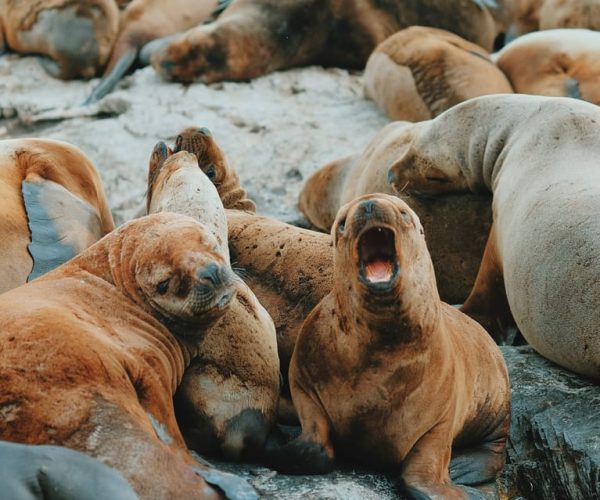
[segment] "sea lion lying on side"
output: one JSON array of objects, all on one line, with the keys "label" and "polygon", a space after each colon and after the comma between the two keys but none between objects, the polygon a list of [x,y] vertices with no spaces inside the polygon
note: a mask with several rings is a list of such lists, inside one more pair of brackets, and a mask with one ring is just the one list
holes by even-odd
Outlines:
[{"label": "sea lion lying on side", "polygon": [[0,142],[0,235],[2,242],[0,253],[0,293],[21,285],[65,262],[95,242],[114,228],[113,220],[99,175],[91,162],[78,148],[63,142],[43,139],[15,139]]},{"label": "sea lion lying on side", "polygon": [[600,257],[600,164],[600,111],[597,106],[574,99],[515,95],[482,97],[463,103],[434,119],[405,129],[406,148],[389,171],[394,188],[434,195],[438,193],[487,191],[493,193],[493,224],[475,286],[461,310],[484,323],[498,341],[504,338],[506,328],[514,322],[528,343],[542,355],[560,365],[582,375],[600,380],[600,339],[597,334],[600,317],[600,284],[595,273]]},{"label": "sea lion lying on side", "polygon": [[94,77],[106,64],[118,32],[119,12],[114,0],[85,0],[77,2],[65,0],[0,0],[0,53],[7,48],[22,54],[39,54],[45,57],[39,60],[51,76],[64,79],[82,78],[87,79]]},{"label": "sea lion lying on side", "polygon": [[232,475],[221,475],[196,463],[187,450],[176,422],[173,407],[173,396],[188,363],[196,354],[203,332],[223,315],[235,292],[236,277],[218,250],[215,238],[206,228],[190,218],[174,214],[155,214],[123,225],[65,264],[34,281],[0,295],[0,345],[0,378],[2,385],[0,396],[0,439],[31,444],[58,444],[89,454],[121,472],[141,498],[216,498],[221,495],[205,483],[215,484],[227,494],[230,489],[242,488],[255,496],[246,483]]},{"label": "sea lion lying on side", "polygon": [[362,68],[376,45],[395,32],[412,25],[435,26],[455,33],[491,51],[496,33],[495,22],[483,2],[468,0],[423,0],[416,2],[397,0],[384,2],[372,0],[234,0],[224,13],[213,23],[195,28],[171,40],[152,54],[151,61],[154,68],[165,79],[185,82],[198,81],[209,83],[225,80],[248,80],[276,70],[313,64],[351,68]]},{"label": "sea lion lying on side", "polygon": [[581,99],[599,105],[600,101],[600,32],[582,29],[556,29],[527,34],[510,43],[494,56],[497,65],[508,77],[516,92],[520,93]]},{"label": "sea lion lying on side", "polygon": [[[198,355],[186,371],[176,396],[176,414],[187,444],[201,453],[220,453],[233,460],[260,455],[268,435],[275,422],[279,392],[279,366],[275,328],[271,318],[245,283],[239,279],[235,284],[236,295],[221,319],[206,331],[198,348]],[[200,169],[195,156],[183,150],[173,154],[163,142],[155,146],[150,162],[148,193],[148,213],[167,211],[190,216],[202,223],[210,230],[217,240],[219,252],[229,261],[229,251],[227,245],[227,222],[224,208],[215,187]]]},{"label": "sea lion lying on side", "polygon": [[299,438],[283,446],[275,457],[274,466],[283,471],[298,473],[322,473],[331,469],[334,457],[342,456],[396,473],[401,477],[405,493],[411,498],[467,498],[467,491],[452,484],[449,479],[461,484],[478,484],[494,480],[505,463],[505,447],[510,421],[510,392],[507,369],[499,349],[478,324],[456,309],[440,301],[422,227],[415,213],[401,199],[383,194],[359,197],[341,208],[332,229],[334,245],[334,288],[312,312],[303,325],[290,366],[290,383],[293,400],[301,421],[302,432]]},{"label": "sea lion lying on side", "polygon": [[[434,265],[439,293],[443,300],[453,304],[462,303],[468,295],[475,280],[491,224],[491,199],[489,195],[472,194],[457,196],[433,197],[422,197],[400,190],[399,195],[418,213],[426,232],[428,245]],[[387,180],[388,169],[403,155],[408,145],[405,130],[412,125],[407,122],[394,122],[383,128],[373,139],[361,154],[356,154],[331,162],[315,172],[306,180],[299,197],[299,209],[313,225],[322,230],[329,230],[340,207],[358,196],[371,193],[397,194]]]},{"label": "sea lion lying on side", "polygon": [[469,42],[454,34],[440,29],[414,26],[395,33],[377,46],[368,59],[364,75],[366,97],[372,99],[391,120],[422,121],[433,117],[458,103],[477,96],[498,93],[512,93],[512,89],[507,79],[492,61],[487,51],[473,43]]}]

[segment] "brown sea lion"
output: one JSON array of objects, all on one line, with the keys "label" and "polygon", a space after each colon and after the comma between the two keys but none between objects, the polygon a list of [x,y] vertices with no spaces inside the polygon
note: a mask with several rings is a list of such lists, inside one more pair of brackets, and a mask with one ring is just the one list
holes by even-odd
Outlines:
[{"label": "brown sea lion", "polygon": [[[215,18],[223,3],[228,4],[222,0],[170,0],[166,2],[162,0],[132,0],[122,14],[119,33],[115,43],[109,60],[104,71],[103,79],[90,96],[86,102],[91,103],[100,99],[110,92],[117,83],[134,64],[140,55],[142,47],[153,40],[186,31],[204,21]],[[148,56],[143,56],[146,65]]]},{"label": "brown sea lion", "polygon": [[492,49],[496,29],[493,18],[483,3],[472,0],[396,0],[389,1],[328,0],[234,0],[216,22],[195,28],[171,40],[152,54],[151,61],[158,73],[166,79],[186,82],[197,81],[208,83],[224,80],[247,80],[277,70],[314,64],[352,68],[362,68],[376,45],[398,30],[413,25],[433,26],[454,32],[488,50]]},{"label": "brown sea lion", "polygon": [[303,325],[290,366],[290,382],[293,400],[301,421],[302,432],[298,439],[285,445],[277,456],[279,470],[297,473],[320,473],[331,469],[334,457],[344,457],[396,473],[401,477],[405,493],[411,498],[467,498],[467,491],[452,484],[450,479],[461,484],[479,484],[493,480],[502,469],[505,459],[505,446],[510,420],[510,393],[507,370],[499,349],[479,325],[456,309],[440,301],[422,227],[416,214],[400,199],[383,193],[358,198],[341,208],[332,229],[334,244],[334,288],[312,312]]},{"label": "brown sea lion", "polygon": [[0,142],[0,235],[2,242],[0,253],[0,293],[25,283],[65,262],[95,242],[114,228],[114,223],[99,175],[91,162],[78,148],[63,142],[43,139],[15,139]]},{"label": "brown sea lion", "polygon": [[[206,331],[198,348],[198,355],[186,371],[176,397],[176,414],[187,444],[201,453],[223,453],[228,460],[260,454],[268,434],[275,423],[279,393],[279,366],[275,328],[271,318],[245,283],[240,280],[235,283],[236,295],[221,319]],[[189,215],[205,225],[215,235],[219,250],[228,260],[227,233],[227,222],[224,208],[216,189],[205,174],[199,169],[196,157],[184,150],[172,155],[164,143],[159,143],[154,149],[150,163],[148,194],[148,213],[165,211]]]},{"label": "brown sea lion", "polygon": [[495,55],[496,64],[506,75],[518,93],[531,94],[582,99],[600,105],[600,32],[582,29],[556,29],[527,34],[510,43]]},{"label": "brown sea lion", "polygon": [[600,176],[599,157],[600,111],[597,106],[573,99],[517,95],[482,97],[463,103],[434,119],[406,129],[406,149],[390,170],[390,180],[396,188],[430,194],[453,192],[482,191],[493,192],[493,225],[475,285],[462,310],[487,325],[496,338],[501,340],[506,326],[515,321],[524,338],[543,356],[574,372],[600,380],[600,342],[597,331],[600,320],[600,286],[595,273],[600,256],[599,187]]},{"label": "brown sea lion", "polygon": [[86,0],[78,2],[67,0],[35,0],[31,1],[11,0],[0,0],[0,53],[3,45],[2,38],[7,47],[16,52],[26,54],[39,54],[46,57],[39,59],[43,66],[52,76],[64,79],[83,78],[88,79],[94,77],[107,61],[118,32],[119,12],[114,0]]},{"label": "brown sea lion", "polygon": [[593,30],[600,30],[600,2],[597,0],[544,0],[539,12],[539,29],[544,30],[560,28],[587,28]]},{"label": "brown sea lion", "polygon": [[157,214],[139,219],[120,227],[70,261],[35,281],[0,295],[0,343],[0,379],[3,383],[0,398],[0,439],[31,444],[57,444],[81,451],[120,471],[141,498],[216,498],[221,495],[205,483],[215,484],[226,493],[230,487],[250,489],[245,482],[198,465],[188,452],[176,422],[173,407],[173,395],[190,360],[195,357],[203,332],[223,315],[235,293],[235,276],[209,230],[191,218],[174,214]]},{"label": "brown sea lion", "polygon": [[374,101],[391,120],[422,121],[433,117],[458,103],[477,96],[498,93],[512,93],[512,89],[507,79],[491,60],[489,53],[477,45],[449,32],[439,29],[414,26],[394,34],[378,45],[367,61],[364,77],[365,95]]},{"label": "brown sea lion", "polygon": [[[469,195],[437,197],[422,197],[403,191],[399,195],[418,213],[425,230],[434,266],[439,293],[443,300],[454,304],[462,303],[469,293],[475,280],[491,223],[491,200],[489,195]],[[329,230],[340,207],[355,198],[364,194],[380,192],[390,194],[396,194],[387,179],[389,169],[408,147],[407,137],[404,130],[412,125],[407,122],[394,122],[383,128],[373,139],[363,152],[330,163],[315,172],[307,179],[299,196],[299,209],[313,225],[322,230]]]}]

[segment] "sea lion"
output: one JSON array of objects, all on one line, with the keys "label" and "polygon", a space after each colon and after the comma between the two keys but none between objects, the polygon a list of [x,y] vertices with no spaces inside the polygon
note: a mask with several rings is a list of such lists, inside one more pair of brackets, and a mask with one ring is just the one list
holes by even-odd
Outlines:
[{"label": "sea lion", "polygon": [[222,317],[235,293],[236,277],[224,256],[219,253],[217,241],[209,230],[191,218],[175,214],[154,214],[123,225],[65,264],[34,281],[0,295],[0,344],[0,379],[3,383],[0,398],[0,439],[29,444],[59,444],[85,453],[120,471],[141,498],[216,498],[220,495],[205,483],[215,484],[227,494],[230,487],[252,491],[247,484],[231,475],[223,475],[199,465],[188,452],[176,422],[173,407],[173,395],[190,360],[197,355],[198,345],[204,331]]},{"label": "sea lion", "polygon": [[332,229],[334,245],[334,288],[311,313],[303,325],[290,366],[290,383],[293,400],[301,421],[302,433],[297,439],[283,446],[276,456],[278,470],[296,473],[322,473],[332,468],[334,456],[350,458],[400,475],[405,493],[411,498],[467,498],[466,491],[450,483],[448,467],[453,481],[462,484],[479,484],[493,480],[502,469],[505,459],[505,447],[510,421],[510,392],[507,369],[499,349],[478,324],[456,309],[440,301],[422,227],[416,214],[400,198],[376,193],[358,198],[341,208]]},{"label": "sea lion", "polygon": [[313,64],[351,68],[362,68],[376,45],[398,30],[415,24],[438,27],[454,32],[488,50],[492,49],[496,29],[493,18],[485,6],[486,2],[470,0],[397,0],[393,1],[325,0],[235,0],[214,23],[194,28],[170,41],[152,54],[151,61],[154,68],[165,79],[185,82],[200,81],[207,83],[225,80],[248,80],[276,70]]},{"label": "sea lion", "polygon": [[430,119],[456,104],[473,97],[496,93],[512,93],[512,89],[507,79],[491,60],[489,53],[477,45],[449,32],[440,29],[414,26],[395,33],[377,46],[369,58],[364,73],[365,96],[373,100],[382,111],[392,120],[420,121]]},{"label": "sea lion", "polygon": [[600,2],[597,0],[544,0],[539,12],[539,30],[546,30],[560,28],[587,28],[593,30],[600,30]]},{"label": "sea lion", "polygon": [[44,139],[15,139],[0,141],[0,234],[2,241],[0,252],[0,293],[20,285],[65,262],[95,242],[114,228],[113,220],[99,175],[90,160],[78,148],[63,142]]},{"label": "sea lion", "polygon": [[0,0],[0,53],[4,44],[15,52],[26,54],[39,54],[45,56],[39,60],[51,76],[64,79],[82,78],[87,79],[94,77],[107,61],[118,32],[119,12],[114,0],[88,0],[77,2],[66,0],[37,0],[25,2],[18,0]]},{"label": "sea lion", "polygon": [[514,322],[528,343],[542,355],[567,369],[596,380],[600,379],[600,342],[596,331],[600,322],[600,311],[597,307],[600,289],[593,270],[600,257],[600,225],[597,215],[600,209],[598,158],[600,154],[600,110],[594,105],[574,99],[517,95],[480,97],[459,105],[434,119],[406,129],[406,149],[389,171],[390,180],[395,188],[433,195],[437,193],[479,191],[493,192],[493,224],[475,286],[461,310],[485,323],[497,339],[502,340],[506,328]]},{"label": "sea lion", "polygon": [[581,99],[600,105],[600,32],[582,29],[556,29],[527,34],[510,43],[494,56],[497,65],[506,74],[517,93],[532,94]]},{"label": "sea lion", "polygon": [[[275,423],[279,393],[279,366],[275,328],[271,318],[245,283],[240,280],[236,282],[236,295],[221,319],[207,330],[198,348],[198,355],[186,371],[176,396],[176,414],[187,444],[201,453],[222,453],[226,458],[235,460],[260,455],[268,435]],[[215,235],[220,253],[229,259],[225,210],[215,187],[200,169],[195,156],[183,150],[173,155],[163,142],[154,148],[150,163],[148,193],[148,213],[165,211],[189,215],[205,225]]]},{"label": "sea lion", "polygon": [[[400,196],[418,213],[427,235],[428,246],[434,265],[439,293],[443,300],[455,304],[462,303],[472,288],[480,264],[491,222],[491,199],[489,195],[474,194],[439,197],[424,197],[401,190]],[[313,225],[322,230],[329,230],[340,207],[355,198],[364,194],[380,192],[390,194],[397,194],[387,180],[388,170],[407,148],[405,129],[412,126],[407,122],[393,122],[378,132],[362,153],[349,156],[332,162],[319,169],[306,180],[299,197],[299,209]]]},{"label": "sea lion", "polygon": [[[167,3],[163,0],[133,0],[126,8],[122,14],[119,33],[104,72],[102,80],[85,102],[90,103],[97,101],[109,93],[139,58],[142,47],[153,40],[173,35],[187,30],[204,21],[215,18],[222,9],[231,1],[229,0],[171,0]],[[148,64],[148,56],[142,56],[143,63]]]}]

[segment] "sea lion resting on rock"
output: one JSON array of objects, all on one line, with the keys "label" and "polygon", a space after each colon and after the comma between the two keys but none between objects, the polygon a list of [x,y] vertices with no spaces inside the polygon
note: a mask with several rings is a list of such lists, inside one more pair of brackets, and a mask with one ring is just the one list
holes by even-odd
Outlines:
[{"label": "sea lion resting on rock", "polygon": [[446,29],[482,46],[485,50],[491,50],[495,36],[495,22],[483,3],[472,0],[423,0],[416,2],[405,0],[386,1],[328,0],[234,0],[216,22],[195,28],[173,39],[168,39],[151,56],[152,65],[164,79],[188,82],[198,80],[208,83],[224,80],[248,80],[276,70],[313,64],[331,65],[352,68],[362,68],[376,45],[398,30],[413,25],[425,25]]},{"label": "sea lion resting on rock", "polygon": [[[427,236],[428,245],[434,265],[438,289],[443,300],[454,304],[463,302],[473,286],[491,223],[491,201],[488,195],[467,195],[432,198],[413,196],[401,190],[400,195],[419,215]],[[358,196],[378,192],[390,194],[397,194],[387,180],[388,170],[407,148],[405,129],[412,125],[407,122],[395,122],[384,127],[372,140],[362,153],[353,155],[331,162],[315,172],[306,180],[299,197],[299,209],[312,224],[320,229],[329,230],[340,207]]]},{"label": "sea lion resting on rock", "polygon": [[92,163],[78,148],[62,142],[43,139],[15,139],[0,142],[0,235],[2,242],[0,253],[0,293],[23,284],[65,262],[95,242],[115,227],[100,178]]},{"label": "sea lion resting on rock", "polygon": [[452,33],[440,29],[414,26],[396,33],[377,46],[368,59],[364,75],[366,97],[372,99],[391,120],[421,121],[432,118],[458,103],[477,96],[498,93],[512,93],[512,89],[507,79],[491,60],[489,53],[480,47]]},{"label": "sea lion resting on rock", "polygon": [[13,0],[0,0],[0,54],[5,47],[24,54],[39,54],[47,57],[40,60],[44,67],[52,76],[64,79],[82,78],[90,79],[106,64],[118,32],[119,10],[114,0],[87,0],[76,2],[65,0],[35,0],[31,1]]},{"label": "sea lion resting on rock", "polygon": [[[186,371],[176,396],[176,414],[187,444],[201,453],[221,452],[227,459],[238,459],[243,456],[256,456],[262,451],[268,434],[275,423],[279,393],[279,363],[275,330],[272,319],[245,283],[239,279],[235,284],[236,295],[221,319],[206,331],[198,348],[199,354]],[[224,208],[215,187],[199,168],[196,156],[184,151],[173,154],[163,142],[154,148],[150,163],[148,193],[148,213],[167,211],[191,216],[206,226],[216,238],[219,252],[229,261],[229,251],[227,245],[227,222]]]},{"label": "sea lion resting on rock", "polygon": [[158,214],[139,219],[120,227],[67,263],[32,282],[0,295],[0,344],[0,379],[3,383],[0,398],[0,439],[31,444],[58,444],[87,453],[121,472],[141,498],[216,498],[219,494],[204,483],[218,484],[227,494],[229,487],[243,487],[235,476],[219,474],[198,465],[188,452],[175,420],[172,398],[189,360],[197,355],[198,344],[204,331],[222,316],[235,292],[236,277],[218,250],[215,238],[206,228],[190,218],[173,214]]},{"label": "sea lion resting on rock", "polygon": [[312,312],[303,325],[290,366],[290,383],[293,399],[303,430],[299,438],[283,446],[273,464],[281,470],[298,473],[321,473],[331,469],[334,456],[343,456],[400,474],[407,494],[412,498],[466,498],[466,491],[449,483],[448,466],[453,480],[462,484],[477,484],[493,480],[504,466],[506,441],[510,420],[510,393],[507,370],[498,347],[478,324],[454,308],[440,301],[422,227],[416,215],[402,200],[389,195],[377,194],[360,197],[341,208],[332,229],[334,244],[334,288]]},{"label": "sea lion resting on rock", "polygon": [[556,29],[527,34],[510,43],[494,56],[497,65],[508,77],[516,92],[520,93],[581,99],[600,105],[600,32],[581,29]]},{"label": "sea lion resting on rock", "polygon": [[502,339],[505,327],[514,321],[528,343],[545,357],[577,373],[600,380],[600,339],[597,334],[600,317],[600,284],[594,271],[600,258],[600,187],[600,142],[600,111],[595,105],[571,99],[517,95],[481,97],[461,104],[434,119],[404,129],[406,148],[389,171],[390,179],[395,188],[433,195],[437,193],[483,191],[493,192],[493,224],[475,285],[462,310],[486,324],[498,339]]}]

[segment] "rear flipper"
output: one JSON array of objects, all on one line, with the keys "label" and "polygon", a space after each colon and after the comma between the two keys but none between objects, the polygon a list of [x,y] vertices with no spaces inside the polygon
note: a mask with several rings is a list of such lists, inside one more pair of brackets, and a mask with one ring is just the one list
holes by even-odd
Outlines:
[{"label": "rear flipper", "polygon": [[88,98],[83,102],[86,106],[94,103],[98,101],[114,90],[115,86],[134,64],[138,56],[138,52],[136,48],[132,47],[123,54],[109,73],[104,76],[97,87],[92,92]]}]

